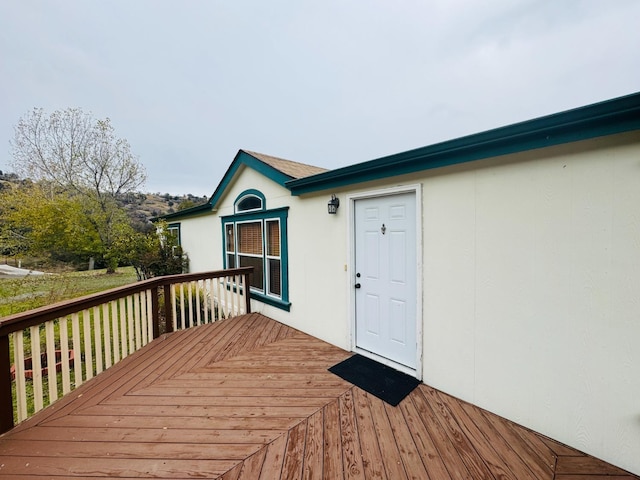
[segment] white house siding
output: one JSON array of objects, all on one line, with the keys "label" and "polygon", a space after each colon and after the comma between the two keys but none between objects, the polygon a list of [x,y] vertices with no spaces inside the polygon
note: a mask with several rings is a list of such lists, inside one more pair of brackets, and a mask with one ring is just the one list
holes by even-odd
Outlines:
[{"label": "white house siding", "polygon": [[508,157],[494,162],[447,169],[424,178],[424,382],[636,473],[640,473],[640,223],[640,134],[636,132]]},{"label": "white house siding", "polygon": [[201,272],[215,270],[221,268],[220,261],[214,253],[220,252],[222,247],[220,230],[212,220],[212,216],[210,214],[177,221],[180,225],[181,246],[189,257],[189,272]]}]

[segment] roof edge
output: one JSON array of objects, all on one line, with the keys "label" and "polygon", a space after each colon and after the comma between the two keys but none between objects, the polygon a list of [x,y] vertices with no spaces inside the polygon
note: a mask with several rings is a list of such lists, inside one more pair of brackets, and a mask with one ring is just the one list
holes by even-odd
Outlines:
[{"label": "roof edge", "polygon": [[497,128],[364,162],[299,179],[288,181],[285,186],[290,189],[293,195],[297,195],[405,174],[493,157],[536,149],[634,130],[640,129],[640,92],[633,94]]},{"label": "roof edge", "polygon": [[247,166],[257,171],[281,186],[287,188],[286,183],[294,178],[287,175],[257,158],[241,148],[237,153],[214,192],[208,202],[212,209],[214,209],[223,195],[227,187],[229,186],[238,170],[243,166]]},{"label": "roof edge", "polygon": [[156,216],[150,218],[150,221],[155,222],[159,220],[166,220],[175,219],[181,217],[187,217],[199,213],[212,210],[212,205],[208,202],[203,204],[181,210],[163,215]]}]

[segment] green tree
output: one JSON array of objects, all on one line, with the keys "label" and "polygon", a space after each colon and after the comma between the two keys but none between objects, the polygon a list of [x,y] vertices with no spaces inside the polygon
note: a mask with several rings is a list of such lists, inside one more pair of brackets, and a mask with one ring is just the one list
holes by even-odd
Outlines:
[{"label": "green tree", "polygon": [[110,119],[96,120],[89,114],[79,109],[68,109],[47,114],[41,109],[35,109],[18,121],[11,144],[14,161],[12,165],[16,172],[37,181],[45,181],[66,195],[64,199],[80,209],[83,219],[73,218],[79,222],[75,228],[86,232],[90,231],[98,237],[91,237],[89,243],[98,242],[97,254],[104,259],[108,272],[114,272],[121,258],[120,251],[115,245],[121,230],[126,230],[128,220],[121,207],[120,200],[123,196],[134,191],[144,183],[145,173],[142,166],[131,152],[127,140],[116,137]]},{"label": "green tree", "polygon": [[101,257],[103,253],[101,241],[95,227],[85,213],[82,198],[56,188],[52,184],[40,183],[26,184],[0,193],[0,214],[2,218],[2,226],[0,230],[5,238],[13,238],[20,241],[19,251],[27,251],[35,255],[47,257],[57,261],[76,263],[84,262],[91,257]]},{"label": "green tree", "polygon": [[183,273],[188,270],[188,257],[182,250],[175,235],[167,227],[166,222],[158,222],[155,230],[145,233],[131,231],[125,235],[121,235],[116,243],[123,258],[134,267],[140,280],[159,276]]}]

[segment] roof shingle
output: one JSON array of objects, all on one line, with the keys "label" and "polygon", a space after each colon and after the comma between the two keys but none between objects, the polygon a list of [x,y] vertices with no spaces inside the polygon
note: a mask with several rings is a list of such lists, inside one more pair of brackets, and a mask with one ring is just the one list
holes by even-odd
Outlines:
[{"label": "roof shingle", "polygon": [[241,150],[264,163],[274,168],[288,176],[294,179],[297,179],[306,177],[327,171],[327,169],[292,161],[271,156],[246,150]]}]

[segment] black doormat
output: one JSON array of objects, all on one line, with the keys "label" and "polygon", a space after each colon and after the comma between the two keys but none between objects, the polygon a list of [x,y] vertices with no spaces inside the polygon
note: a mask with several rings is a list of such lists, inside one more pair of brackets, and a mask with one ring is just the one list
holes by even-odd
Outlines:
[{"label": "black doormat", "polygon": [[396,406],[419,385],[420,381],[413,377],[360,355],[357,354],[329,368],[328,370],[391,405]]}]

